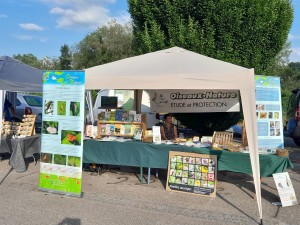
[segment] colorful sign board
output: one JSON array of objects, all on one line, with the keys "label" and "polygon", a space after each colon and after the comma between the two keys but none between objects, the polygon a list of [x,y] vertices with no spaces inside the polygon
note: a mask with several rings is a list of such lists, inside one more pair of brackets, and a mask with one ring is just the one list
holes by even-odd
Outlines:
[{"label": "colorful sign board", "polygon": [[43,71],[43,116],[42,129],[41,152],[41,157],[39,183],[39,190],[48,191],[77,196],[81,196],[82,170],[83,137],[84,133],[84,114],[85,76],[84,71]]},{"label": "colorful sign board", "polygon": [[263,76],[255,75],[256,85],[256,115],[257,119],[258,139],[258,145],[260,150],[266,149],[274,153],[277,148],[284,148],[283,130],[282,113],[281,95],[280,78],[271,76]]},{"label": "colorful sign board", "polygon": [[182,152],[170,151],[169,155],[168,174],[166,188],[167,191],[175,191],[188,193],[193,194],[197,194],[210,197],[216,197],[217,169],[217,157],[213,155],[198,154],[194,153]]},{"label": "colorful sign board", "polygon": [[273,177],[277,188],[282,205],[282,207],[297,205],[298,203],[293,186],[290,178],[288,172],[282,172],[284,173],[279,173],[273,174]]},{"label": "colorful sign board", "polygon": [[239,96],[239,90],[149,90],[150,99],[151,111],[156,112],[185,112],[229,112],[240,111]]}]

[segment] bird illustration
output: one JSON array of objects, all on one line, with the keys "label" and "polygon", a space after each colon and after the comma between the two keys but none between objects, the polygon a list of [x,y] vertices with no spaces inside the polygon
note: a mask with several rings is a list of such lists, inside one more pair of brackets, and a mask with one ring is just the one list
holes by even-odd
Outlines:
[{"label": "bird illustration", "polygon": [[157,107],[162,107],[164,103],[165,104],[168,103],[168,100],[165,100],[163,95],[161,93],[158,97],[156,92],[155,91],[153,98],[152,97],[152,101],[156,103]]},{"label": "bird illustration", "polygon": [[49,112],[48,111],[53,104],[53,101],[50,101],[46,103],[45,106],[45,112]]},{"label": "bird illustration", "polygon": [[70,109],[71,107],[71,111],[73,116],[77,116],[78,114],[77,110],[77,106],[76,102],[71,102]]}]

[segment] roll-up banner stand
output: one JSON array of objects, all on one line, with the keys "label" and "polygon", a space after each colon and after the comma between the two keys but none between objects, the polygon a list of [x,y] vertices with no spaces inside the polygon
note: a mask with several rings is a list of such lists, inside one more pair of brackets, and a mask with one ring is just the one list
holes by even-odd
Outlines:
[{"label": "roll-up banner stand", "polygon": [[256,111],[258,134],[258,145],[260,153],[275,153],[277,148],[284,148],[283,125],[282,113],[281,92],[280,79],[279,77],[267,76],[255,75],[256,87]]},{"label": "roll-up banner stand", "polygon": [[39,183],[38,188],[39,190],[81,197],[82,171],[82,164],[84,128],[84,107],[85,85],[85,75],[84,71],[43,71],[43,120],[42,124],[41,157]]}]

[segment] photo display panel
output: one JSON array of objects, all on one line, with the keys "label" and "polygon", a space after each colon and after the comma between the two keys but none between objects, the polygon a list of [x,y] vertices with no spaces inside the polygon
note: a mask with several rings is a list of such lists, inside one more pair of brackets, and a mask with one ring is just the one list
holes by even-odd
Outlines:
[{"label": "photo display panel", "polygon": [[176,191],[212,197],[216,197],[217,171],[217,157],[213,155],[200,154],[183,152],[170,151],[169,155],[168,174],[166,188],[167,191]]}]

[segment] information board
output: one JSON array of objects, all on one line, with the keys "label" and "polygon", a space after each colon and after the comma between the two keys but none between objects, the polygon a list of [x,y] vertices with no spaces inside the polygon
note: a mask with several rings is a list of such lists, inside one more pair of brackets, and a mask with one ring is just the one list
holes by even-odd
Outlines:
[{"label": "information board", "polygon": [[167,191],[176,191],[188,193],[193,194],[197,194],[205,196],[214,197],[216,196],[217,171],[217,157],[213,155],[209,155],[192,153],[171,151],[169,153],[169,157],[168,172],[166,188]]},{"label": "information board", "polygon": [[283,130],[282,113],[281,94],[280,81],[280,77],[267,76],[263,76],[255,75],[256,85],[256,115],[257,119],[258,141],[258,146],[260,151],[265,150],[270,152],[268,153],[275,153],[276,148],[284,148]]},{"label": "information board", "polygon": [[77,196],[81,196],[82,170],[82,165],[84,117],[84,112],[85,78],[84,71],[43,71],[43,114],[42,129],[41,152],[41,157],[39,183],[39,190],[43,190]]}]

